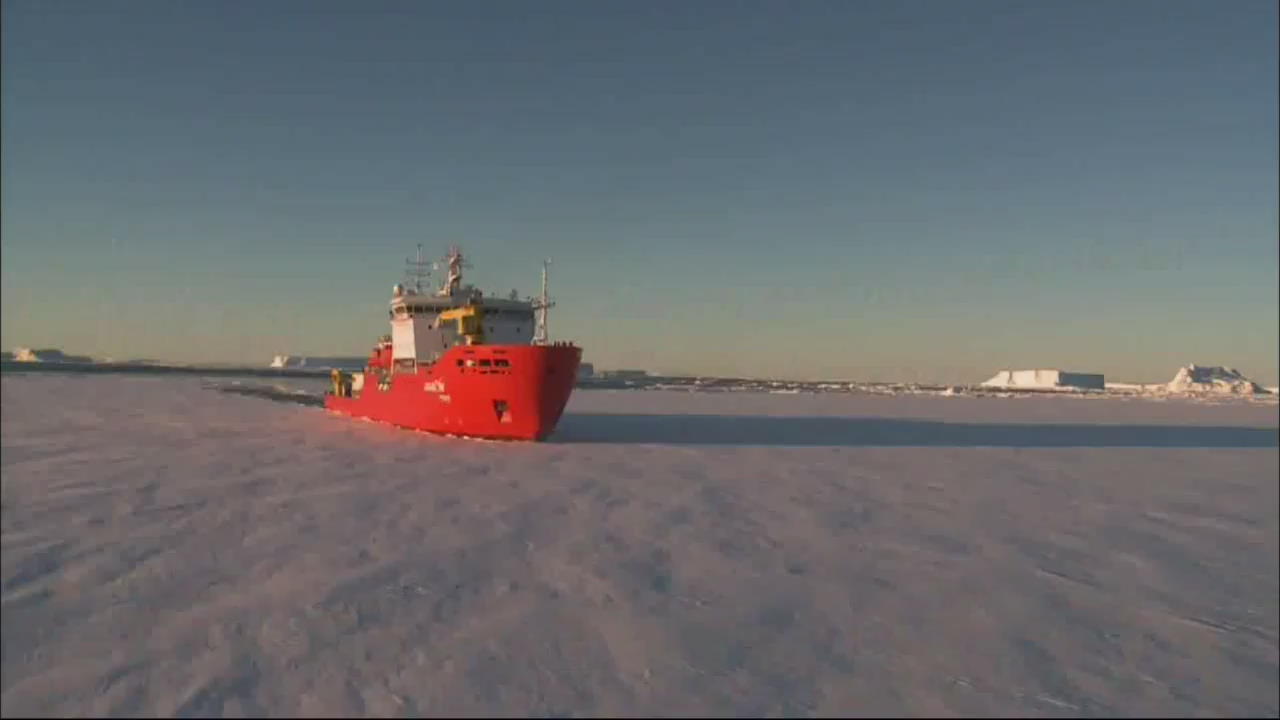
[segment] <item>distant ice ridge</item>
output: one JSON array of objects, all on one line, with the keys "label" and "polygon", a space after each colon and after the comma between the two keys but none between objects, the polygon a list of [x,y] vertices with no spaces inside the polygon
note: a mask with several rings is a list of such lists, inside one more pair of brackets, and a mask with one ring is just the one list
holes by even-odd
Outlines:
[{"label": "distant ice ridge", "polygon": [[314,357],[283,355],[275,355],[268,367],[275,368],[285,368],[294,369],[299,368],[322,369],[359,370],[364,367],[365,358],[357,357]]},{"label": "distant ice ridge", "polygon": [[1237,400],[1272,402],[1280,400],[1280,396],[1266,392],[1237,394],[1227,393],[1171,392],[1168,383],[1141,384],[1137,383],[1107,383],[1099,385],[1102,375],[1054,372],[1053,377],[1040,370],[1039,383],[1030,382],[1035,377],[1011,378],[1023,381],[1008,384],[991,382],[977,385],[957,384],[889,383],[846,381],[803,381],[731,378],[649,376],[643,379],[611,380],[598,377],[578,380],[578,388],[585,390],[671,390],[701,393],[765,393],[779,395],[807,393],[840,393],[882,395],[936,395],[950,397],[1031,397],[1049,394],[1074,398],[1139,397],[1154,400],[1190,399],[1199,402],[1227,402]]},{"label": "distant ice ridge", "polygon": [[1221,366],[1203,366],[1192,364],[1179,369],[1175,377],[1164,387],[1168,392],[1182,394],[1220,394],[1243,395],[1266,394],[1271,392],[1246,377],[1234,368]]},{"label": "distant ice ridge", "polygon": [[702,377],[650,376],[622,380],[598,376],[580,379],[577,386],[582,389],[619,390],[652,390],[657,391],[674,390],[692,392],[764,393],[782,395],[809,393],[846,393],[888,395],[914,394],[929,395],[956,395],[968,390],[990,394],[986,389],[952,385],[932,384],[842,381],[813,381]]},{"label": "distant ice ridge", "polygon": [[68,355],[59,349],[35,349],[20,347],[13,352],[13,360],[20,362],[50,362],[73,363],[94,363],[94,358],[87,356]]}]

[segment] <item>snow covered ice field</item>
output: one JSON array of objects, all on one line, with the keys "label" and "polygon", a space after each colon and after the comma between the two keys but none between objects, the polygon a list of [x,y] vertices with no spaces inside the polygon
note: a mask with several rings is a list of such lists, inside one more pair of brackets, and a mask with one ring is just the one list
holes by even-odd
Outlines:
[{"label": "snow covered ice field", "polygon": [[[330,415],[312,406],[219,392],[200,378],[6,373],[0,380],[2,410],[3,715],[22,715],[846,715],[1278,715],[1278,406],[1266,404],[1063,398],[579,391],[551,443],[515,444],[439,438]],[[324,382],[291,381],[318,394]]]}]

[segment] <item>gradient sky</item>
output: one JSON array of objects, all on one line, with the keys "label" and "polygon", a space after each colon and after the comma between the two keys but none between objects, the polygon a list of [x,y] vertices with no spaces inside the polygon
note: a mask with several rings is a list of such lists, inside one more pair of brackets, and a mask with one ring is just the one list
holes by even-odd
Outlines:
[{"label": "gradient sky", "polygon": [[384,303],[419,241],[435,257],[459,242],[475,264],[468,278],[486,290],[536,292],[541,258],[552,256],[552,337],[577,340],[597,366],[708,374],[878,380],[982,381],[1001,367],[1054,367],[1106,373],[1112,381],[1164,381],[1186,362],[1232,365],[1267,385],[1279,375],[1277,4],[1272,0],[1120,2],[781,2],[292,2],[4,1],[3,8],[2,347],[43,346],[122,358],[267,362],[274,353],[362,355],[387,326]]}]

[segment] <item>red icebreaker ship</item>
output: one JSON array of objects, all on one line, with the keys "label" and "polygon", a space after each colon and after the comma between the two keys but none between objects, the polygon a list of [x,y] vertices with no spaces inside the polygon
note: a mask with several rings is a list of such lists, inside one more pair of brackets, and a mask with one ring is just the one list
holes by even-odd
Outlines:
[{"label": "red icebreaker ship", "polygon": [[548,343],[546,332],[547,311],[551,306],[546,294],[546,265],[541,298],[520,301],[514,291],[504,299],[487,297],[472,286],[462,284],[463,255],[455,246],[445,261],[449,276],[434,293],[422,291],[428,263],[410,260],[410,281],[394,287],[390,308],[391,333],[376,343],[363,373],[333,372],[333,388],[325,395],[325,407],[331,411],[433,433],[511,440],[543,440],[552,433],[567,403],[575,383],[582,350],[571,343]]}]

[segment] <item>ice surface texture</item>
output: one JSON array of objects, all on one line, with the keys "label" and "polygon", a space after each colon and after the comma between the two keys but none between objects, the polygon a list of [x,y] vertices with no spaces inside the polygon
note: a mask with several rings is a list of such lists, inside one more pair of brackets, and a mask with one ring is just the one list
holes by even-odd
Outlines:
[{"label": "ice surface texture", "polygon": [[[552,443],[481,442],[439,438],[330,415],[302,401],[278,402],[208,389],[199,378],[33,374],[2,377],[3,715],[22,715],[761,715],[1277,715],[1277,695],[1277,409],[1275,405],[1028,398],[579,391]],[[300,381],[275,393],[323,388]]]}]

